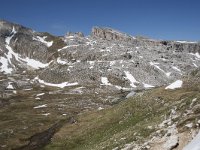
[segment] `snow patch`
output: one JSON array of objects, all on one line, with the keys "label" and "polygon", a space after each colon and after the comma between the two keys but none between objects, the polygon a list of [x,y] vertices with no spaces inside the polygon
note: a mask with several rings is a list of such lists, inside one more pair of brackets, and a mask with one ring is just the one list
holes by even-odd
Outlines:
[{"label": "snow patch", "polygon": [[57,87],[62,88],[70,86],[74,86],[79,84],[77,82],[73,83],[72,83],[65,82],[57,84],[45,82],[45,81],[40,79],[37,77],[33,80],[37,80],[38,82],[47,86]]},{"label": "snow patch", "polygon": [[194,56],[198,58],[199,59],[200,59],[200,55],[197,51],[196,53],[189,53],[189,54]]},{"label": "snow patch", "polygon": [[174,82],[165,88],[166,89],[172,89],[181,88],[183,83],[183,81],[179,80],[178,80]]},{"label": "snow patch", "polygon": [[133,97],[136,93],[133,91],[130,92],[130,93],[126,95],[126,99],[127,98]]},{"label": "snow patch", "polygon": [[72,47],[76,47],[80,45],[80,44],[76,45],[68,45],[60,49],[58,49],[58,52],[67,48]]},{"label": "snow patch", "polygon": [[38,97],[44,95],[46,93],[39,93],[41,94],[37,94],[36,97]]},{"label": "snow patch", "polygon": [[103,85],[111,85],[111,82],[110,84],[107,77],[101,77],[102,86]]},{"label": "snow patch", "polygon": [[171,72],[166,72],[158,66],[159,64],[160,63],[150,62],[150,65],[153,66],[159,70],[166,74],[166,75],[168,78],[171,74]]},{"label": "snow patch", "polygon": [[45,38],[46,40],[47,36],[42,36],[44,37],[37,36],[35,39],[33,36],[33,40],[35,40],[45,44],[47,47],[51,47],[53,45],[53,41],[47,42],[49,41],[45,41]]},{"label": "snow patch", "polygon": [[193,64],[197,69],[198,67],[194,62]]},{"label": "snow patch", "polygon": [[182,43],[187,43],[194,44],[198,42],[196,42],[184,41],[177,41],[175,42]]},{"label": "snow patch", "polygon": [[13,69],[8,67],[9,65],[8,60],[6,58],[2,57],[0,57],[0,63],[2,64],[0,68],[1,73],[2,72],[5,72],[7,74],[12,74],[10,73],[14,70]]},{"label": "snow patch", "polygon": [[137,86],[133,83],[139,83],[132,75],[132,73],[131,75],[129,71],[124,71],[125,74],[127,78],[131,83],[130,85],[131,87],[135,87]]},{"label": "snow patch", "polygon": [[58,63],[63,65],[67,64],[67,62],[60,59],[62,58],[58,57],[57,60]]},{"label": "snow patch", "polygon": [[46,64],[43,63],[39,61],[32,59],[31,59],[27,57],[25,59],[19,58],[22,60],[26,62],[28,66],[29,66],[35,69],[38,69],[47,67],[51,62],[50,62]]},{"label": "snow patch", "polygon": [[8,82],[7,90],[8,89],[14,89],[14,88],[11,83],[13,82]]},{"label": "snow patch", "polygon": [[50,113],[44,113],[46,114],[42,114],[40,115],[46,116],[50,115]]},{"label": "snow patch", "polygon": [[146,88],[151,88],[155,87],[155,86],[148,84],[143,83],[145,89]]},{"label": "snow patch", "polygon": [[34,107],[34,109],[42,108],[46,108],[47,106],[47,104],[43,104],[45,105],[39,105]]},{"label": "snow patch", "polygon": [[181,71],[178,67],[174,66],[172,66],[173,69],[179,72],[181,72]]}]

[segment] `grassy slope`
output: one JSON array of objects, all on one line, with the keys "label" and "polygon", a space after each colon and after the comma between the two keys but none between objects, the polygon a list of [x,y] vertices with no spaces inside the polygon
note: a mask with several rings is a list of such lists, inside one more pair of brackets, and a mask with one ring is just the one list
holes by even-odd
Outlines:
[{"label": "grassy slope", "polygon": [[177,106],[177,111],[182,112],[188,108],[190,103],[191,103],[192,99],[197,98],[198,103],[200,100],[200,88],[194,84],[194,86],[191,84],[186,84],[183,88],[175,90],[166,90],[163,88],[158,88],[147,91],[139,94],[133,98],[131,98],[116,105],[111,108],[100,111],[91,112],[84,114],[79,115],[77,119],[77,123],[71,125],[67,125],[62,128],[54,137],[51,144],[44,148],[48,150],[55,149],[85,150],[106,149],[111,149],[117,147],[121,147],[125,144],[134,141],[141,142],[151,134],[156,129],[149,129],[148,126],[153,126],[161,123],[165,116],[169,114],[173,106]]}]

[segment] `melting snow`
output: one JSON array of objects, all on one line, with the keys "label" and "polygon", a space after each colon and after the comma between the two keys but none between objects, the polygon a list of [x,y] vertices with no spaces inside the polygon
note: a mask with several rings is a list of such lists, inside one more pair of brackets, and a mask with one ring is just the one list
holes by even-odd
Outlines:
[{"label": "melting snow", "polygon": [[45,105],[39,105],[34,107],[34,109],[42,108],[46,108],[47,106],[47,104],[43,104]]},{"label": "melting snow", "polygon": [[167,72],[169,73],[165,73],[168,78],[171,74],[171,72]]},{"label": "melting snow", "polygon": [[159,64],[160,63],[150,62],[150,65],[155,67],[159,70],[166,74],[166,75],[168,78],[171,74],[171,72],[167,72],[167,73],[162,69],[158,66]]},{"label": "melting snow", "polygon": [[46,36],[43,37],[37,36],[37,38],[32,37],[34,38],[32,39],[43,43],[48,47],[51,47],[53,45],[53,41],[47,42],[49,41],[45,41],[45,39],[48,37]]},{"label": "melting snow", "polygon": [[174,66],[172,66],[173,69],[177,71],[181,72],[181,71],[178,67]]},{"label": "melting snow", "polygon": [[105,108],[99,107],[98,110],[103,110]]},{"label": "melting snow", "polygon": [[76,47],[80,45],[80,44],[76,45],[68,45],[60,49],[58,49],[58,52],[64,49],[71,47]]},{"label": "melting snow", "polygon": [[184,150],[200,150],[200,131],[195,138],[187,145],[182,149]]},{"label": "melting snow", "polygon": [[135,83],[140,83],[137,81],[136,80],[132,75],[132,73],[131,75],[129,71],[124,71],[125,74],[127,78],[131,83],[130,85],[131,87],[135,87],[137,86],[133,84]]},{"label": "melting snow", "polygon": [[13,69],[8,67],[9,64],[7,59],[3,57],[0,58],[0,63],[2,64],[0,68],[1,73],[2,72],[5,72],[7,74],[12,74],[10,73],[14,70]]},{"label": "melting snow", "polygon": [[29,57],[25,58],[26,59],[20,57],[19,54],[15,53],[11,47],[10,48],[10,44],[9,46],[11,40],[17,32],[16,33],[14,26],[13,29],[11,33],[9,34],[12,36],[7,37],[5,40],[6,44],[5,47],[7,48],[8,52],[9,53],[5,54],[6,58],[1,57],[0,60],[1,64],[2,62],[1,71],[3,71],[8,74],[10,74],[11,73],[13,69],[8,67],[9,63],[11,64],[9,65],[15,66],[12,63],[13,56],[14,56],[16,60],[22,63],[23,62],[27,63],[27,65],[32,67],[33,68],[37,69],[42,68],[44,68],[50,64],[44,64],[40,62],[33,59],[27,58]]},{"label": "melting snow", "polygon": [[101,81],[103,85],[111,85],[111,82],[110,84],[107,78],[108,77],[101,77]]},{"label": "melting snow", "polygon": [[193,64],[197,69],[198,67],[194,62]]},{"label": "melting snow", "polygon": [[47,67],[51,62],[46,64],[44,64],[36,60],[32,59],[31,59],[27,57],[27,58],[24,59],[20,58],[22,60],[26,62],[28,66],[31,66],[33,68],[38,69]]},{"label": "melting snow", "polygon": [[44,114],[41,115],[47,116],[51,114],[49,113],[46,113]]},{"label": "melting snow", "polygon": [[136,93],[133,91],[130,92],[130,93],[126,95],[126,99],[127,98],[133,97]]},{"label": "melting snow", "polygon": [[37,80],[40,81],[38,82],[47,86],[57,87],[62,88],[69,86],[74,86],[79,84],[77,82],[73,83],[64,82],[62,83],[57,84],[45,82],[45,81],[40,79],[37,77],[33,80]]},{"label": "melting snow", "polygon": [[198,58],[199,59],[200,59],[200,55],[197,51],[194,55],[194,53],[189,53],[189,54],[194,56]]},{"label": "melting snow", "polygon": [[36,97],[44,95],[46,93],[39,93],[41,94],[37,94]]},{"label": "melting snow", "polygon": [[147,88],[152,88],[156,86],[151,86],[153,85],[143,83],[144,87]]},{"label": "melting snow", "polygon": [[179,80],[178,80],[174,82],[165,88],[166,89],[172,89],[181,88],[183,83],[183,81]]},{"label": "melting snow", "polygon": [[14,88],[11,83],[12,82],[8,82],[7,90],[8,89],[14,89]]},{"label": "melting snow", "polygon": [[182,43],[190,43],[193,44],[198,42],[196,42],[184,41],[177,41],[175,42]]},{"label": "melting snow", "polygon": [[68,63],[66,62],[60,59],[62,58],[58,57],[57,60],[58,63],[64,65]]}]

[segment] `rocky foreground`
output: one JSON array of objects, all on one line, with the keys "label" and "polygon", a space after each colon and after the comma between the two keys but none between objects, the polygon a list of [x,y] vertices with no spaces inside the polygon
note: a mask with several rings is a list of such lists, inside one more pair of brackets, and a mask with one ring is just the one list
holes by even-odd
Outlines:
[{"label": "rocky foreground", "polygon": [[[134,37],[118,31],[108,28],[93,27],[91,35],[85,37],[81,32],[73,33],[69,32],[65,36],[61,37],[54,36],[48,33],[40,33],[20,25],[1,20],[0,23],[0,84],[0,143],[1,149],[37,149],[42,147],[48,149],[144,149],[181,149],[198,133],[199,115],[199,78],[200,56],[200,43],[196,42],[182,41],[168,41],[156,40],[140,37]],[[51,138],[53,141],[49,144]],[[101,133],[101,129],[105,132]]]}]

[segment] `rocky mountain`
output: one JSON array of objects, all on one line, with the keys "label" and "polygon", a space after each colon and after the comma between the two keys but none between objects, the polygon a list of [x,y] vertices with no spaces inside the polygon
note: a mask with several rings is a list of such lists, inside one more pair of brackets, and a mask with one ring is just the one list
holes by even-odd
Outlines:
[{"label": "rocky mountain", "polygon": [[[64,36],[55,36],[48,33],[40,33],[20,25],[1,20],[0,25],[0,97],[1,120],[0,128],[4,130],[0,133],[1,148],[6,149],[14,148],[25,144],[18,137],[25,138],[34,134],[38,131],[43,131],[59,120],[66,120],[66,118],[73,118],[79,114],[86,112],[95,110],[110,109],[113,105],[122,101],[133,97],[142,91],[170,85],[168,89],[180,88],[184,82],[183,79],[187,78],[194,70],[198,70],[200,66],[200,43],[196,42],[180,41],[166,41],[135,37],[110,28],[93,27],[91,35],[87,36],[80,32],[73,33],[69,32]],[[187,84],[199,83],[198,79],[195,83],[193,80]],[[36,149],[39,147],[31,147]]]}]

